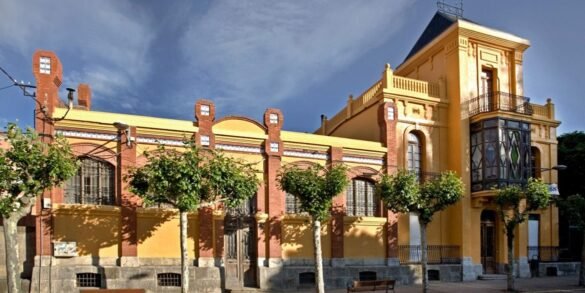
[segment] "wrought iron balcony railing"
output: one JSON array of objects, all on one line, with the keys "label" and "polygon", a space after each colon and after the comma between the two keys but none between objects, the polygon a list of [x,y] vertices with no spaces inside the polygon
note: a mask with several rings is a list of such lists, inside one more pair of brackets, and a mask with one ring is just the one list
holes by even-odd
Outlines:
[{"label": "wrought iron balcony railing", "polygon": [[573,262],[580,261],[579,255],[571,255],[567,249],[560,248],[556,246],[527,246],[528,260],[537,260],[540,262]]},{"label": "wrought iron balcony railing", "polygon": [[[452,245],[427,245],[427,259],[429,264],[461,264],[460,250],[460,246]],[[399,245],[399,258],[401,264],[414,264],[421,263],[422,259],[421,254],[422,250],[420,245]]]},{"label": "wrought iron balcony railing", "polygon": [[491,92],[493,93],[483,94],[468,101],[469,111],[469,116],[474,116],[478,114],[499,111],[511,112],[526,115],[533,115],[533,109],[530,103],[530,98],[503,92]]}]

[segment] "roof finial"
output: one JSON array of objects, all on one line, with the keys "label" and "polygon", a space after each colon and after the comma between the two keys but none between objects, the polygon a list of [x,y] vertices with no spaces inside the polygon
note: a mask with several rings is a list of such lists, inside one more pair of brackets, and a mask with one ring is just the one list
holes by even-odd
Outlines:
[{"label": "roof finial", "polygon": [[455,16],[457,18],[462,18],[463,16],[463,0],[459,0],[459,3],[454,5],[447,4],[446,5],[445,0],[439,0],[437,3],[437,7],[439,12],[441,12]]}]

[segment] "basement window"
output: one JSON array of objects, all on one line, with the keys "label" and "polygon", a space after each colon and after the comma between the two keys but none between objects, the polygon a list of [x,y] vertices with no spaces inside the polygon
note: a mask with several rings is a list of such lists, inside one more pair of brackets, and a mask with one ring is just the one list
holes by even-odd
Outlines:
[{"label": "basement window", "polygon": [[101,281],[102,279],[101,274],[97,273],[78,273],[76,276],[76,281],[77,287],[88,287],[101,288]]},{"label": "basement window", "polygon": [[157,274],[157,282],[158,286],[163,287],[181,287],[181,274],[173,273],[161,273]]},{"label": "basement window", "polygon": [[362,281],[373,281],[377,280],[377,273],[372,271],[364,271],[359,273],[359,280]]},{"label": "basement window", "polygon": [[312,272],[305,272],[299,274],[299,284],[302,285],[314,285],[315,283],[315,274]]}]

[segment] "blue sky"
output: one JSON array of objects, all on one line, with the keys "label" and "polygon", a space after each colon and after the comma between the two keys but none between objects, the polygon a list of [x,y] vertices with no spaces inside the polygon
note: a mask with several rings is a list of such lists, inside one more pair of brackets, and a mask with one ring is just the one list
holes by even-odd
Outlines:
[{"label": "blue sky", "polygon": [[[63,63],[64,73],[63,87],[76,87],[81,82],[89,83],[93,91],[92,109],[96,110],[192,120],[195,100],[205,98],[215,101],[219,115],[243,115],[259,120],[264,110],[269,107],[280,108],[284,114],[286,130],[311,132],[319,126],[321,113],[331,117],[344,105],[349,94],[358,95],[380,77],[386,62],[395,67],[400,64],[436,11],[436,0],[356,0],[226,1],[217,0],[179,1],[92,1],[0,0],[0,65],[18,79],[32,82],[31,57],[36,47],[55,51]],[[464,2],[465,17],[486,26],[509,32],[530,40],[532,45],[526,52],[524,60],[525,95],[542,104],[550,97],[556,105],[558,119],[563,121],[559,133],[585,129],[584,57],[585,47],[585,0],[504,0],[474,1],[468,0]],[[22,124],[31,125],[34,105],[15,88],[0,90],[0,125],[17,120]],[[0,89],[11,83],[0,75]]]}]

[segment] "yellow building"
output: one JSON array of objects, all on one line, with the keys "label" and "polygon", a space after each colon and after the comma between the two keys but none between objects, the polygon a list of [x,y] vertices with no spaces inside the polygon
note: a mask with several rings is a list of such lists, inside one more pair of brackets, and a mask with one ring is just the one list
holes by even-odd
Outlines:
[{"label": "yellow building", "polygon": [[[345,288],[350,280],[376,278],[393,278],[405,283],[420,282],[420,241],[416,215],[395,215],[385,209],[375,195],[373,183],[380,174],[401,169],[412,169],[424,180],[428,175],[446,170],[456,170],[466,185],[464,200],[435,217],[428,230],[430,269],[429,275],[442,280],[473,280],[483,273],[502,272],[506,254],[505,241],[493,201],[493,187],[524,183],[532,174],[556,184],[557,173],[539,171],[556,165],[556,121],[553,104],[535,105],[523,96],[523,52],[530,46],[527,40],[438,11],[402,65],[396,68],[386,65],[379,80],[358,97],[348,99],[347,106],[330,119],[323,117],[321,127],[313,134],[285,131],[283,112],[267,108],[262,123],[243,117],[216,117],[213,101],[197,100],[193,121],[187,121],[92,111],[89,85],[79,85],[77,103],[70,111],[57,97],[62,78],[60,59],[50,51],[37,51],[33,58],[33,70],[37,83],[37,95],[47,107],[37,110],[37,130],[49,139],[54,133],[66,136],[82,163],[81,171],[62,188],[47,192],[36,209],[36,257],[32,283],[33,291],[53,292],[72,291],[80,287],[125,288],[146,288],[155,292],[177,285],[180,278],[178,214],[172,209],[142,207],[138,198],[130,194],[123,179],[128,169],[146,163],[144,152],[155,149],[159,143],[180,150],[183,139],[194,137],[198,146],[223,150],[227,154],[256,164],[262,184],[256,196],[234,218],[230,211],[205,208],[191,214],[189,219],[189,252],[192,290],[218,291],[222,288],[253,287],[283,289],[301,288],[314,283],[311,234],[307,217],[299,213],[296,199],[278,190],[275,179],[280,168],[288,164],[305,165],[342,162],[349,167],[350,187],[335,199],[331,219],[324,224],[322,234],[327,288]],[[558,246],[558,210],[552,207],[536,213],[518,229],[516,245],[520,276],[528,276],[529,247]]]}]

